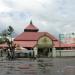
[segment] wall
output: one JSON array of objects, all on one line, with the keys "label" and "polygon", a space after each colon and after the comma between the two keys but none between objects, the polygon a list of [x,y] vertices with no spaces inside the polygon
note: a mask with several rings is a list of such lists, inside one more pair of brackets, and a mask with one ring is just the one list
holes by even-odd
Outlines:
[{"label": "wall", "polygon": [[59,56],[63,56],[61,57],[66,56],[66,57],[69,56],[75,56],[75,50],[56,50],[56,57]]}]

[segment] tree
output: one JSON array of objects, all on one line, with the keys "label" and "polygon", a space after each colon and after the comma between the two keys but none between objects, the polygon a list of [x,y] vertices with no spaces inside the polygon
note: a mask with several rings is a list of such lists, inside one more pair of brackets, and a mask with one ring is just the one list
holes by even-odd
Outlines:
[{"label": "tree", "polygon": [[[12,42],[12,35],[14,32],[14,30],[12,26],[9,26],[8,28],[2,31],[1,35],[3,40],[9,45],[9,43],[10,42]],[[9,37],[11,38],[8,38]],[[8,41],[9,41],[9,42],[8,42]]]},{"label": "tree", "polygon": [[0,33],[0,44],[5,43],[5,39],[7,36],[7,30],[6,29],[4,30]]},{"label": "tree", "polygon": [[[13,54],[15,54],[14,51],[15,45],[13,43],[12,39],[12,35],[14,32],[14,30],[12,26],[9,26],[7,29],[2,32],[2,35],[9,48],[10,54],[8,53],[10,56],[8,56],[8,58],[11,57],[10,59],[13,59],[15,55]],[[9,36],[10,38],[11,39],[8,38]]]},{"label": "tree", "polygon": [[12,36],[12,35],[14,31],[13,27],[11,26],[9,26],[8,29],[8,35]]},{"label": "tree", "polygon": [[5,43],[5,40],[2,38],[0,38],[0,44]]},{"label": "tree", "polygon": [[12,40],[12,35],[14,31],[13,27],[11,26],[9,26],[7,30],[9,32],[7,34],[10,36],[11,40],[7,39],[6,40],[10,50],[11,54],[11,59],[13,59],[15,55],[14,50],[15,46]]}]

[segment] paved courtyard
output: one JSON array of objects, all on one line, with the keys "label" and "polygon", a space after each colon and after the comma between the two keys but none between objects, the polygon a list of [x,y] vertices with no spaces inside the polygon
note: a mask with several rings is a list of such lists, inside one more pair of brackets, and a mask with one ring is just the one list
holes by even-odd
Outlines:
[{"label": "paved courtyard", "polygon": [[19,59],[12,61],[4,60],[0,60],[0,75],[75,75],[75,58],[42,58],[34,60],[32,59]]}]

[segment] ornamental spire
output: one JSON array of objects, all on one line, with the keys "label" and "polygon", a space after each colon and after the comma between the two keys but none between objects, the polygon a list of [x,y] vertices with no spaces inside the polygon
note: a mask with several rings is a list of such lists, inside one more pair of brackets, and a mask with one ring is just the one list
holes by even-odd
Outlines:
[{"label": "ornamental spire", "polygon": [[32,20],[31,19],[30,24],[32,24]]},{"label": "ornamental spire", "polygon": [[24,32],[38,32],[40,30],[35,26],[33,25],[32,20],[30,20],[30,24],[24,29]]}]

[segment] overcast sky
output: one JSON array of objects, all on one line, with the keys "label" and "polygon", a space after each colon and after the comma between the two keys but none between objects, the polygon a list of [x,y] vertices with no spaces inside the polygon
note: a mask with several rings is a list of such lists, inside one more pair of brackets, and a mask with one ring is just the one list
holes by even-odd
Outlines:
[{"label": "overcast sky", "polygon": [[23,29],[28,25],[30,20],[32,19],[34,25],[38,27],[40,30],[41,31],[47,31],[52,34],[56,36],[58,36],[59,33],[64,33],[75,32],[75,0],[0,0],[0,30],[4,29],[5,28],[10,25],[14,27],[14,29],[18,32],[23,32]]}]

